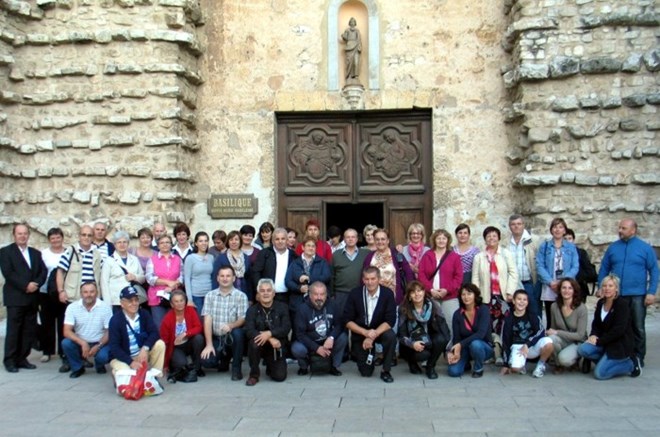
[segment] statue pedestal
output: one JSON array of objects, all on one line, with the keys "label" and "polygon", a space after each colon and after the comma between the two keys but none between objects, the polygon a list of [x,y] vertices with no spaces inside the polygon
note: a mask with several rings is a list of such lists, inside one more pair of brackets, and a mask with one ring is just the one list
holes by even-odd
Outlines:
[{"label": "statue pedestal", "polygon": [[351,83],[350,81],[342,88],[342,110],[364,110],[365,108],[364,96],[365,90],[363,86],[359,82],[355,83]]}]

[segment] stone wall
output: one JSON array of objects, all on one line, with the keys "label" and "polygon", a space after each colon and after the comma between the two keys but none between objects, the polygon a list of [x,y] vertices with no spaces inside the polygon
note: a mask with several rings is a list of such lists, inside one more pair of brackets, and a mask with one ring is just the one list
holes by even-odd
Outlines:
[{"label": "stone wall", "polygon": [[156,220],[187,220],[190,206],[195,200],[195,182],[194,161],[200,146],[197,141],[197,91],[203,81],[198,69],[198,59],[202,52],[196,33],[201,22],[201,12],[196,3],[184,0],[37,0],[37,1],[0,1],[0,22],[3,28],[0,38],[0,100],[2,108],[0,175],[4,189],[0,195],[0,222],[3,226],[3,241],[10,240],[10,225],[24,219],[36,233],[36,242],[51,226],[60,225],[68,235],[75,235],[79,224],[99,218],[131,232]]},{"label": "stone wall", "polygon": [[622,217],[634,217],[639,223],[641,237],[660,247],[660,167],[659,163],[660,145],[658,141],[660,92],[657,73],[660,68],[660,49],[657,42],[660,19],[653,0],[508,0],[504,9],[510,21],[502,44],[510,55],[511,62],[503,71],[503,78],[513,103],[504,110],[511,145],[506,158],[518,171],[513,179],[515,191],[526,193],[530,201],[522,212],[534,217],[534,226],[545,236],[551,217],[562,216],[583,235],[579,240],[592,247],[599,256],[606,244],[616,239],[616,224]]}]

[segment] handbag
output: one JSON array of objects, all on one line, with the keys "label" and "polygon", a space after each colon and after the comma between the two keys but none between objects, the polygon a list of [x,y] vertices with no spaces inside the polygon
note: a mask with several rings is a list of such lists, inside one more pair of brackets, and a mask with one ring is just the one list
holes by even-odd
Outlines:
[{"label": "handbag", "polygon": [[420,341],[426,346],[431,346],[431,340],[429,336],[422,325],[418,324],[417,323],[417,327],[410,332],[410,337],[413,343]]},{"label": "handbag", "polygon": [[[139,303],[142,304],[146,302],[147,300],[147,293],[145,289],[142,284],[136,281],[130,281],[130,285],[137,291]],[[117,262],[118,265],[126,276],[129,273],[125,267],[118,263]],[[169,309],[169,305],[168,303],[168,307]]]}]

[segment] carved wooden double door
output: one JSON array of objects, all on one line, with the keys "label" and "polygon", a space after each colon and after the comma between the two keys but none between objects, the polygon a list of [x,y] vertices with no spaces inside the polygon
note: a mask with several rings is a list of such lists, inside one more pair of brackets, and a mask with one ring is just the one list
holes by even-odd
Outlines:
[{"label": "carved wooden double door", "polygon": [[296,113],[277,113],[277,181],[278,223],[302,231],[307,220],[315,216],[321,223],[322,233],[339,218],[330,214],[335,204],[342,204],[343,215],[352,215],[350,206],[355,204],[354,217],[341,217],[342,224],[353,226],[361,233],[363,223],[381,225],[390,230],[392,242],[404,242],[407,228],[412,222],[421,222],[430,230],[432,223],[432,167],[431,110],[399,111]]}]

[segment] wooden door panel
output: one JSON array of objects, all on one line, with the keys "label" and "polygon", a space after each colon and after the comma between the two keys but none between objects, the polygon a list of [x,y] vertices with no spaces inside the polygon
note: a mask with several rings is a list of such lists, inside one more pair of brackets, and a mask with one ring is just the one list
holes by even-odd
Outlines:
[{"label": "wooden door panel", "polygon": [[313,208],[303,208],[301,209],[287,208],[287,213],[286,224],[283,226],[286,226],[296,230],[299,232],[299,241],[301,241],[304,233],[305,227],[306,222],[310,219],[315,218],[318,220],[320,216],[320,210]]},{"label": "wooden door panel", "polygon": [[391,121],[384,122],[369,122],[358,125],[358,136],[359,140],[356,163],[359,167],[357,184],[359,193],[379,193],[386,192],[395,194],[402,193],[424,193],[423,166],[427,164],[422,162],[425,152],[421,136],[421,124],[417,122],[398,123]]},{"label": "wooden door panel", "polygon": [[298,194],[320,193],[337,194],[350,194],[353,181],[352,175],[351,142],[351,126],[343,123],[298,123],[288,125],[286,135],[287,141],[285,154],[286,158],[285,170],[286,178],[285,193],[293,195]]},{"label": "wooden door panel", "polygon": [[360,214],[365,214],[364,204],[379,203],[384,209],[383,221],[392,234],[392,242],[405,242],[407,227],[417,221],[429,229],[432,225],[432,165],[431,110],[415,110],[388,111],[281,113],[276,114],[277,124],[277,198],[280,224],[302,230],[305,223],[311,217],[318,218],[324,231],[327,211],[324,203],[361,204]]},{"label": "wooden door panel", "polygon": [[412,208],[389,206],[389,224],[390,239],[393,244],[401,244],[405,245],[407,240],[407,231],[409,226],[414,223],[424,223],[423,210],[420,208]]}]

